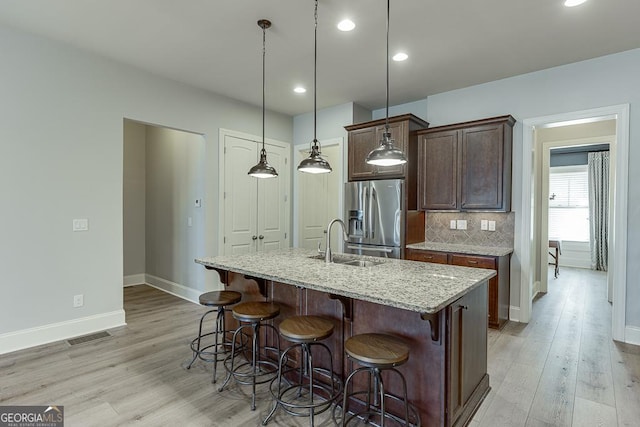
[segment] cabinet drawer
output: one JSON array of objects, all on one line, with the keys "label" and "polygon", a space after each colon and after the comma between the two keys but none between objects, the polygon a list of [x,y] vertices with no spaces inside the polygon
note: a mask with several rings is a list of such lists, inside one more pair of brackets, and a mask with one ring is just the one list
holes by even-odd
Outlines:
[{"label": "cabinet drawer", "polygon": [[436,263],[443,264],[447,264],[448,260],[447,253],[438,252],[423,250],[408,250],[407,253],[407,259],[412,260],[424,262]]},{"label": "cabinet drawer", "polygon": [[455,254],[451,256],[451,264],[455,265],[473,267],[479,268],[492,269],[497,270],[495,258],[489,257],[477,256],[459,255]]}]

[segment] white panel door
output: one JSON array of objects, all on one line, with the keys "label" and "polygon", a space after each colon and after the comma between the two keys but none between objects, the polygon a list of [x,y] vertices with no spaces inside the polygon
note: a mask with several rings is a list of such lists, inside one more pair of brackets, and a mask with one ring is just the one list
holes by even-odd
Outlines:
[{"label": "white panel door", "polygon": [[261,179],[254,179],[257,183],[258,190],[257,207],[257,226],[258,233],[257,251],[279,249],[289,246],[288,225],[288,212],[289,208],[288,193],[288,177],[289,173],[288,156],[289,150],[275,145],[266,144],[267,156],[268,163],[275,168],[279,175],[275,178]]},{"label": "white panel door", "polygon": [[259,179],[250,176],[246,173],[259,159],[261,143],[247,137],[223,133],[224,145],[223,197],[224,209],[223,226],[224,234],[223,245],[225,254],[234,254],[284,248],[289,246],[290,235],[288,237],[290,203],[288,199],[289,193],[290,176],[288,159],[289,149],[285,143],[265,144],[268,162],[277,170],[279,176],[275,178]]},{"label": "white panel door", "polygon": [[255,252],[257,244],[257,213],[256,206],[258,189],[256,179],[247,175],[248,170],[258,161],[255,141],[244,139],[229,135],[225,135],[224,142],[224,234],[224,254],[233,254]]},{"label": "white panel door", "polygon": [[[297,201],[300,218],[299,223],[299,246],[309,249],[316,249],[320,241],[324,248],[325,231],[329,221],[334,218],[343,218],[339,209],[341,193],[340,168],[342,164],[341,147],[336,145],[322,147],[322,154],[332,166],[333,170],[330,174],[314,174],[302,173],[298,174],[299,188]],[[335,232],[332,236],[332,250],[340,249],[338,227],[334,227]],[[300,159],[308,157],[308,149],[300,150]]]}]

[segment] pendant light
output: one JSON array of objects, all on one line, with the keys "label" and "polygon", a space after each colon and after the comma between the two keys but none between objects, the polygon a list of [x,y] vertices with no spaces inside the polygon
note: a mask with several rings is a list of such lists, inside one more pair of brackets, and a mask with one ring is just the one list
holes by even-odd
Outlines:
[{"label": "pendant light", "polygon": [[260,154],[260,159],[258,163],[249,170],[248,175],[258,178],[271,178],[279,176],[274,167],[268,164],[267,159],[267,154],[265,148],[265,74],[266,30],[271,26],[271,22],[265,19],[261,19],[256,23],[263,29],[263,47],[262,70],[262,148]]},{"label": "pendant light", "polygon": [[381,141],[379,147],[371,151],[366,158],[366,163],[379,166],[391,166],[403,164],[407,162],[403,152],[395,147],[393,139],[391,139],[391,134],[389,130],[389,26],[390,4],[390,0],[387,0],[386,40],[386,109],[385,130]]},{"label": "pendant light", "polygon": [[321,156],[320,146],[316,136],[317,126],[317,53],[317,20],[318,0],[316,0],[314,17],[315,21],[314,34],[314,134],[309,157],[301,161],[297,168],[297,170],[301,172],[317,174],[328,173],[332,171],[330,164]]}]

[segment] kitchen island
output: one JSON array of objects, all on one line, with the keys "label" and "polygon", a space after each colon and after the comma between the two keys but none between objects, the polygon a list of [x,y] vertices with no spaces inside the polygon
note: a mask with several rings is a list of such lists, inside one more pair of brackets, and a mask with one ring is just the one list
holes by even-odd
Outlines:
[{"label": "kitchen island", "polygon": [[[243,300],[272,300],[281,306],[281,315],[274,321],[276,325],[286,317],[301,314],[314,314],[334,319],[337,332],[326,341],[333,353],[334,369],[345,378],[353,367],[344,356],[343,342],[351,336],[369,332],[389,333],[404,338],[411,347],[409,361],[400,368],[407,380],[409,398],[421,417],[422,426],[459,426],[468,422],[489,389],[487,370],[487,281],[496,274],[490,270],[400,260],[336,254],[337,263],[328,264],[312,251],[301,249],[287,249],[278,251],[197,259],[196,262],[217,271],[226,288],[243,292]],[[392,394],[399,394],[399,384],[390,376],[385,386]],[[271,344],[275,337],[267,336],[262,338]],[[329,364],[320,359],[319,364]],[[229,326],[235,323],[229,318]]]}]

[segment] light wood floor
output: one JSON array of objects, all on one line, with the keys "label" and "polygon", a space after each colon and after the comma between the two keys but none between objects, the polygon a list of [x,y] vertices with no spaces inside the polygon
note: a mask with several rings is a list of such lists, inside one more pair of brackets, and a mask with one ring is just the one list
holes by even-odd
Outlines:
[{"label": "light wood floor", "polygon": [[640,347],[617,343],[611,340],[611,306],[606,300],[606,273],[580,269],[561,268],[559,277],[555,280],[550,269],[548,293],[536,299],[533,305],[533,321],[528,324],[509,323],[501,332],[489,330],[488,367],[492,390],[470,423],[471,427],[522,426],[532,427],[545,426],[640,426]]},{"label": "light wood floor", "polygon": [[[249,410],[246,387],[234,387],[220,394],[211,383],[210,367],[197,361],[190,371],[185,369],[191,357],[189,342],[195,333],[202,308],[147,286],[125,288],[125,306],[128,326],[108,331],[113,336],[72,346],[65,341],[0,356],[0,405],[65,405],[66,426],[113,426],[118,425],[165,426],[257,426],[270,408],[269,396],[265,386],[260,390],[258,407],[255,413]],[[563,268],[559,279],[550,279],[550,292],[534,302],[534,321],[527,325],[509,323],[502,332],[489,332],[489,369],[492,390],[472,421],[470,426],[640,426],[640,348],[611,342],[611,309],[605,298],[605,276],[599,273]],[[307,419],[288,417],[280,411],[269,426],[308,426]],[[316,426],[333,425],[327,413],[318,416]]]}]

